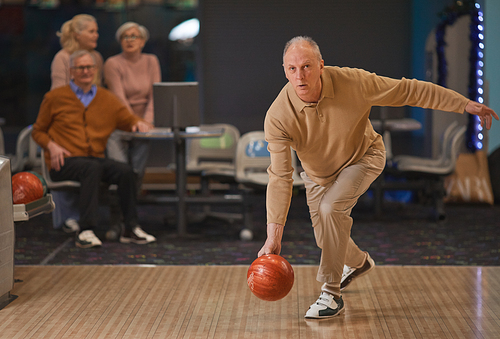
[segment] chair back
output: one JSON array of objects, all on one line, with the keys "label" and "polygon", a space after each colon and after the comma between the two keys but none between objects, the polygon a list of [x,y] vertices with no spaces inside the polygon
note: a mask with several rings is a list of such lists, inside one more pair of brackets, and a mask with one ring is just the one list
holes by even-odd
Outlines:
[{"label": "chair back", "polygon": [[454,135],[456,132],[460,127],[457,121],[453,121],[445,130],[442,135],[441,140],[441,148],[439,156],[439,158],[444,162],[448,161],[445,159],[449,159],[451,154],[451,149],[452,139]]},{"label": "chair back", "polygon": [[[254,131],[243,134],[239,139],[236,155],[236,181],[243,183],[248,183],[260,185],[267,185],[269,181],[269,176],[267,172],[267,169],[271,163],[270,153],[267,148],[268,144],[265,138],[264,131]],[[294,186],[302,186],[303,182],[298,173],[297,167],[297,157],[295,151],[291,148],[291,163],[294,170],[292,177]]]},{"label": "chair back", "polygon": [[187,157],[186,170],[190,173],[197,173],[207,170],[235,170],[235,160],[237,145],[240,136],[240,132],[235,126],[228,124],[210,124],[208,125],[201,125],[199,129],[206,131],[213,131],[223,129],[223,136],[216,138],[197,138],[189,139],[187,145]]},{"label": "chair back", "polygon": [[29,125],[21,130],[18,136],[16,144],[16,152],[14,157],[11,162],[12,173],[14,173],[22,171],[29,167],[29,168],[40,167],[42,162],[40,153],[41,149],[36,143],[33,139],[31,135],[32,129],[32,125]]},{"label": "chair back", "polygon": [[261,185],[267,185],[268,181],[267,169],[271,163],[270,154],[267,148],[267,144],[263,131],[254,131],[243,134],[240,138],[237,146],[236,161],[236,181],[243,183],[251,183]]},{"label": "chair back", "polygon": [[468,127],[464,125],[462,126],[457,126],[452,130],[448,139],[446,142],[447,145],[444,151],[445,153],[444,157],[445,161],[443,164],[443,171],[448,173],[452,173],[455,169],[457,160],[461,149],[464,143],[465,137],[465,133]]},{"label": "chair back", "polygon": [[440,155],[436,158],[429,158],[407,155],[399,155],[394,158],[394,167],[397,171],[404,172],[410,172],[442,176],[450,174],[455,168],[457,158],[464,141],[464,135],[466,130],[466,126],[460,126],[455,120],[446,128],[442,135]]}]

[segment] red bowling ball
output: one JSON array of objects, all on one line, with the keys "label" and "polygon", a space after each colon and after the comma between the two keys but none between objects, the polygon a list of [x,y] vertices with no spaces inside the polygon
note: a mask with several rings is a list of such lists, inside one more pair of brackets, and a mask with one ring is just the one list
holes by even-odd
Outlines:
[{"label": "red bowling ball", "polygon": [[32,173],[26,172],[21,172],[12,176],[12,195],[14,204],[26,204],[42,198],[44,194],[44,189],[42,183],[38,177]]},{"label": "red bowling ball", "polygon": [[263,300],[270,301],[276,301],[285,297],[290,291],[294,282],[294,272],[292,267],[288,261],[279,255],[269,254],[257,258],[250,266],[247,273],[247,282],[250,289],[254,295]]}]

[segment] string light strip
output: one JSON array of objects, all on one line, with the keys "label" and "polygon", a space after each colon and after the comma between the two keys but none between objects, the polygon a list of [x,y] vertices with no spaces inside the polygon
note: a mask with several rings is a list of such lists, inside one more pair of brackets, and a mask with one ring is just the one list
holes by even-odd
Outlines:
[{"label": "string light strip", "polygon": [[[471,25],[471,41],[476,50],[477,60],[471,60],[471,67],[472,69],[471,80],[475,82],[476,86],[471,86],[471,94],[475,96],[475,98],[471,97],[469,98],[480,103],[484,103],[484,82],[483,78],[484,74],[484,23],[483,12],[481,11],[481,7],[479,3],[475,3],[475,10],[472,16],[473,25]],[[471,140],[469,140],[469,149],[474,150],[479,150],[483,148],[484,144],[484,138],[483,129],[480,123],[479,117],[475,115],[471,115],[472,118],[470,123],[472,131],[471,136]]]},{"label": "string light strip", "polygon": [[[442,86],[446,87],[447,67],[444,50],[446,44],[444,38],[446,27],[451,25],[460,17],[464,15],[471,15],[470,33],[471,47],[469,60],[470,64],[469,77],[469,91],[468,95],[469,99],[482,103],[484,103],[484,50],[485,46],[484,41],[484,19],[480,4],[474,1],[456,1],[455,5],[447,8],[444,12],[440,13],[443,21],[436,27],[436,32],[438,67],[438,84]],[[469,115],[469,119],[467,133],[467,147],[472,152],[484,148],[484,138],[483,129],[480,124],[480,119],[475,115]]]}]

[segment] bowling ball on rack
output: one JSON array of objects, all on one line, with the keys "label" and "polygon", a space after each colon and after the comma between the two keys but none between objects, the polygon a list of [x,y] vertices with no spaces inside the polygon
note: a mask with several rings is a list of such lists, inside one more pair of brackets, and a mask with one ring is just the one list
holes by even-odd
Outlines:
[{"label": "bowling ball on rack", "polygon": [[12,176],[12,195],[14,204],[26,204],[42,198],[44,194],[44,189],[42,183],[38,177],[32,173],[28,172],[20,172]]},{"label": "bowling ball on rack", "polygon": [[292,267],[288,261],[281,256],[273,254],[268,254],[260,257],[253,261],[247,272],[247,284],[254,295],[263,300],[270,301],[276,301],[285,297],[290,291],[293,286],[294,280],[294,272]]},{"label": "bowling ball on rack", "polygon": [[43,187],[43,195],[45,196],[47,194],[48,190],[47,184],[45,179],[44,178],[41,174],[34,171],[29,171],[29,173],[36,175],[41,182]]}]

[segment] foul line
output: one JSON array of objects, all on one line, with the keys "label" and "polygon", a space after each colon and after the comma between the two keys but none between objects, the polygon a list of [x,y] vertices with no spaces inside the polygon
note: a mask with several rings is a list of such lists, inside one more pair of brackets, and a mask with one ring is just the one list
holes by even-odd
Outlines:
[{"label": "foul line", "polygon": [[71,242],[75,239],[72,238],[68,238],[66,241],[59,246],[51,253],[40,262],[40,265],[46,265],[50,261],[64,248]]}]

